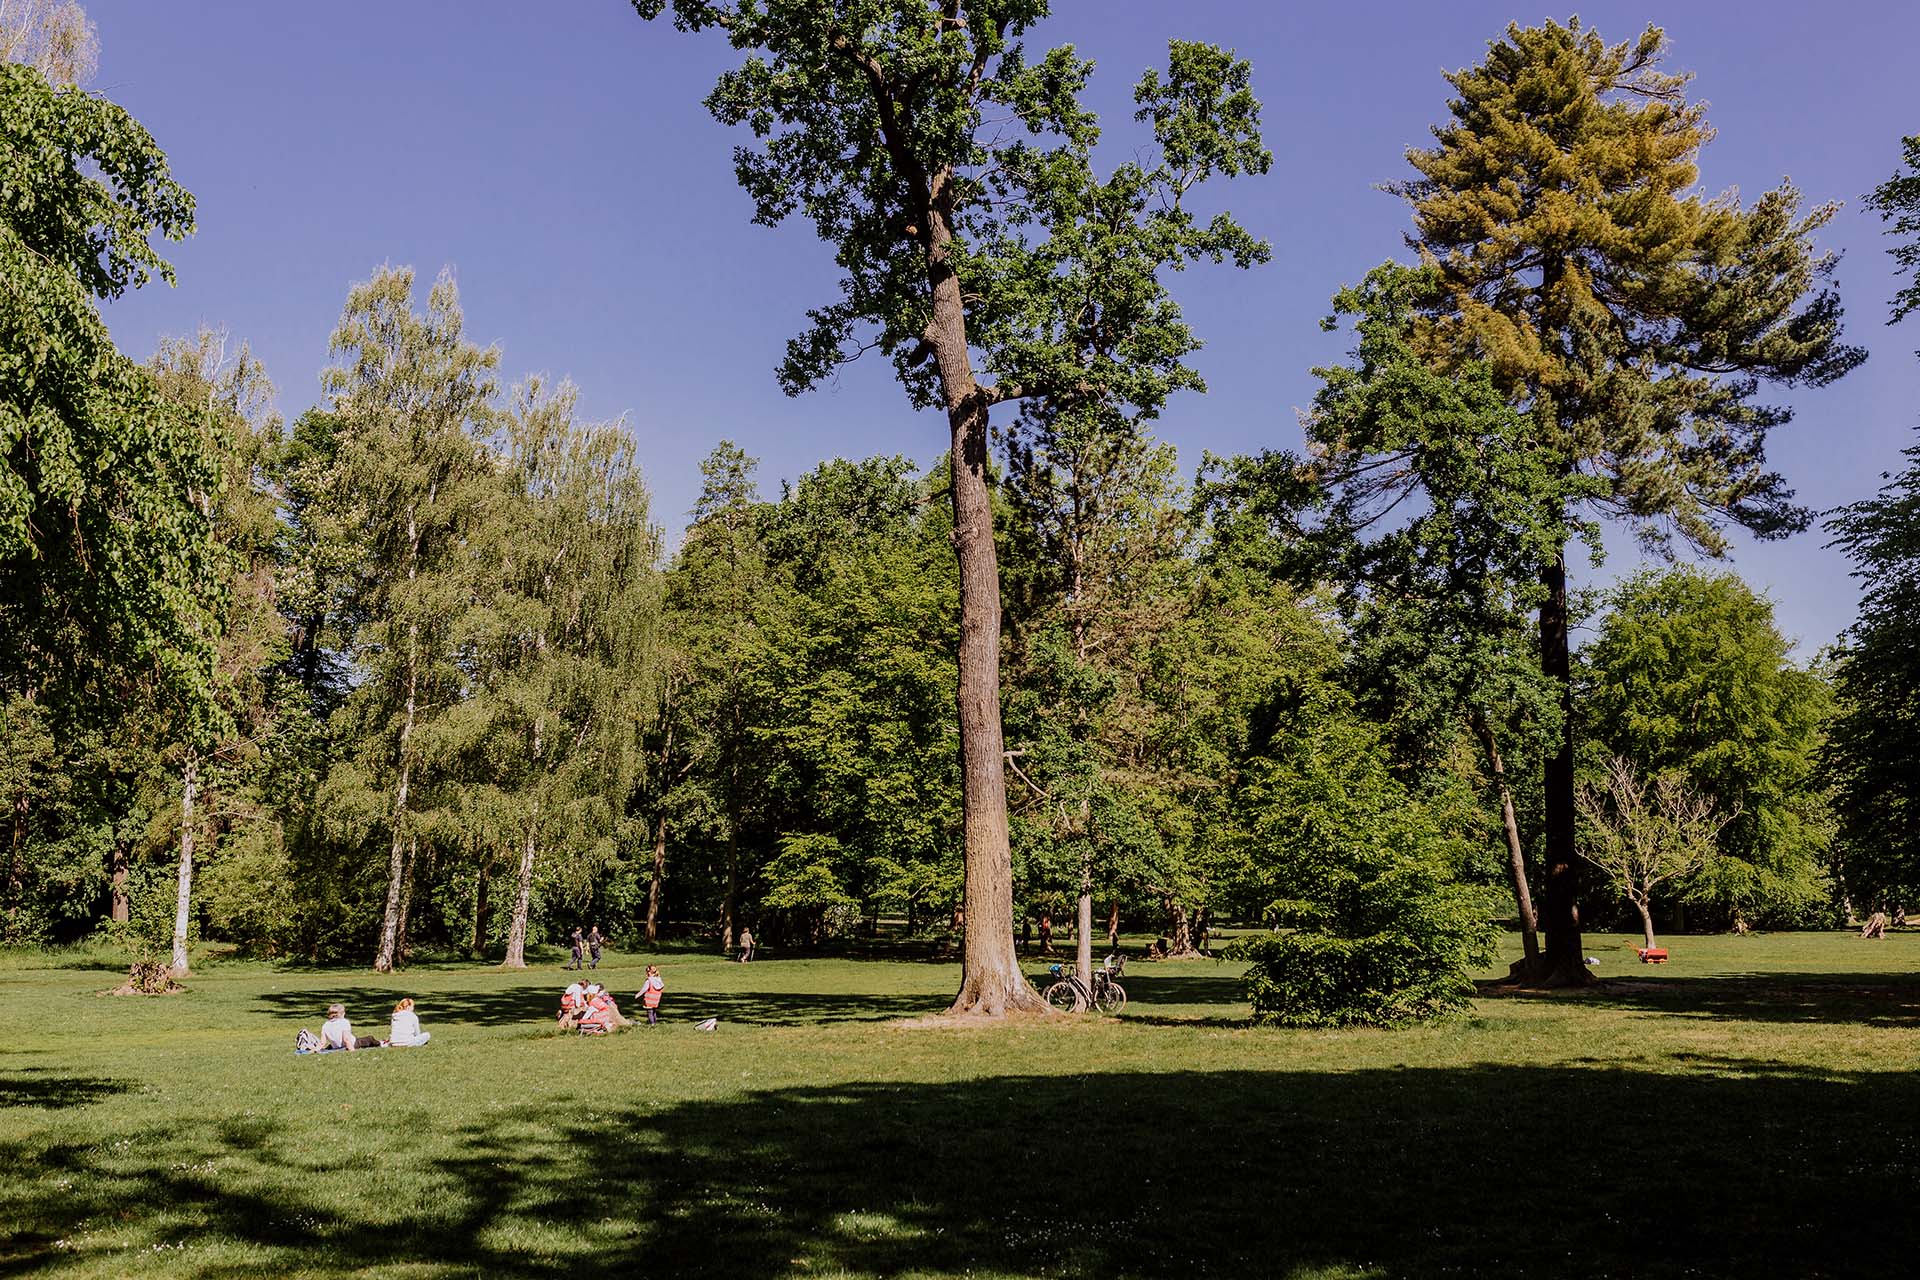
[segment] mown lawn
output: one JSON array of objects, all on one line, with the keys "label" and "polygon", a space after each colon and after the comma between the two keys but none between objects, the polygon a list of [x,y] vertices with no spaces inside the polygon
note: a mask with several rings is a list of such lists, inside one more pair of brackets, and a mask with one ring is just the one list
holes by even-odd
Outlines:
[{"label": "mown lawn", "polygon": [[[1920,934],[1873,942],[1827,934],[1675,939],[1672,965],[1642,969],[1619,937],[1588,940],[1610,987],[1580,996],[1482,998],[1472,1016],[1419,1031],[1314,1033],[1249,1029],[1234,967],[1208,962],[1135,967],[1126,1015],[991,1028],[906,1028],[899,1020],[941,1008],[957,977],[950,964],[776,959],[748,966],[671,954],[665,1024],[594,1042],[548,1031],[559,973],[424,966],[397,977],[213,963],[171,998],[99,998],[117,974],[54,957],[0,960],[0,1275],[396,1275],[998,1276],[1885,1275],[1910,1235],[1920,1183]],[[295,1058],[292,1035],[337,997],[372,1031],[399,994],[413,994],[436,1041],[426,1049]],[[629,1005],[647,957],[618,954],[601,971]]]}]

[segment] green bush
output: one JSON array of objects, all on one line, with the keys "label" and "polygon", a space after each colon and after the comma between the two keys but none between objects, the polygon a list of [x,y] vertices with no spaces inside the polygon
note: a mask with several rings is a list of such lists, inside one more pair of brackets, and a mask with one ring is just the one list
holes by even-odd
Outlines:
[{"label": "green bush", "polygon": [[1418,796],[1390,774],[1375,734],[1332,698],[1327,705],[1305,708],[1292,732],[1279,736],[1248,791],[1249,828],[1273,870],[1269,886],[1275,895],[1266,915],[1275,932],[1241,939],[1230,951],[1253,963],[1246,980],[1256,1022],[1293,1027],[1390,1026],[1425,1019],[1463,1007],[1472,991],[1470,971],[1492,962],[1494,933],[1482,891],[1455,878],[1472,857],[1468,797],[1453,790]]}]

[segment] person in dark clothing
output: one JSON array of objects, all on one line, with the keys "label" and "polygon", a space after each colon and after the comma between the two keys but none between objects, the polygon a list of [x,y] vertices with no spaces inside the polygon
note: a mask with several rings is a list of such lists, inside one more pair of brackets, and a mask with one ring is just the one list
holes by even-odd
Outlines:
[{"label": "person in dark clothing", "polygon": [[577,926],[571,931],[570,940],[571,959],[567,968],[577,970],[583,968],[583,933]]},{"label": "person in dark clothing", "polygon": [[586,937],[586,941],[591,959],[590,967],[596,969],[601,958],[602,949],[605,939],[595,923],[590,929]]},{"label": "person in dark clothing", "polygon": [[1050,914],[1043,913],[1040,919],[1039,928],[1040,950],[1041,954],[1051,954],[1051,939],[1053,930]]}]

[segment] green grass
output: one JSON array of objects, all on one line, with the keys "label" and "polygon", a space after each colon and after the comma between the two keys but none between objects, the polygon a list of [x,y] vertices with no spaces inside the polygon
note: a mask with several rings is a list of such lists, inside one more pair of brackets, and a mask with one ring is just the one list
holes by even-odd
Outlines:
[{"label": "green grass", "polygon": [[[1675,939],[1671,965],[1642,969],[1620,937],[1588,940],[1612,987],[1579,996],[1481,998],[1471,1016],[1415,1031],[1314,1033],[1249,1029],[1234,966],[1204,962],[1135,967],[1125,1016],[990,1028],[903,1028],[898,1020],[941,1008],[956,983],[953,965],[878,960],[779,960],[747,966],[671,954],[664,1025],[598,1041],[547,1031],[560,974],[427,965],[395,978],[214,962],[171,998],[97,998],[116,978],[104,953],[8,958],[0,979],[0,1274],[233,1276],[350,1271],[377,1275],[1072,1276],[1879,1275],[1920,1188],[1920,935],[1873,942],[1827,934]],[[296,1059],[292,1033],[337,997],[371,1030],[398,994],[413,994],[436,1041],[426,1049]],[[615,955],[600,972],[630,1003],[647,957]]]}]

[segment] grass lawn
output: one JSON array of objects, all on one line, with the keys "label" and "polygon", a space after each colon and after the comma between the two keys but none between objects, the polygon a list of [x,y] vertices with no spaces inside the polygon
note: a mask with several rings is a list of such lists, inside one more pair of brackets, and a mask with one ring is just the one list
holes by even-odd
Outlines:
[{"label": "grass lawn", "polygon": [[[560,973],[421,966],[395,978],[214,962],[171,998],[96,998],[117,974],[58,957],[0,959],[0,1275],[369,1275],[1080,1276],[1883,1275],[1910,1241],[1920,1174],[1920,934],[1874,942],[1824,934],[1674,939],[1671,965],[1641,968],[1622,937],[1588,939],[1611,986],[1581,996],[1481,998],[1470,1017],[1414,1031],[1314,1033],[1250,1029],[1235,967],[1208,962],[1136,966],[1125,1015],[990,1028],[903,1028],[897,1020],[940,1008],[957,983],[954,965],[875,960],[771,960],[747,966],[669,954],[664,1025],[592,1041],[548,1031]],[[435,1043],[423,1049],[296,1058],[292,1035],[341,998],[366,1034],[401,994],[413,994]],[[647,957],[615,953],[600,973],[631,1007]]]}]

